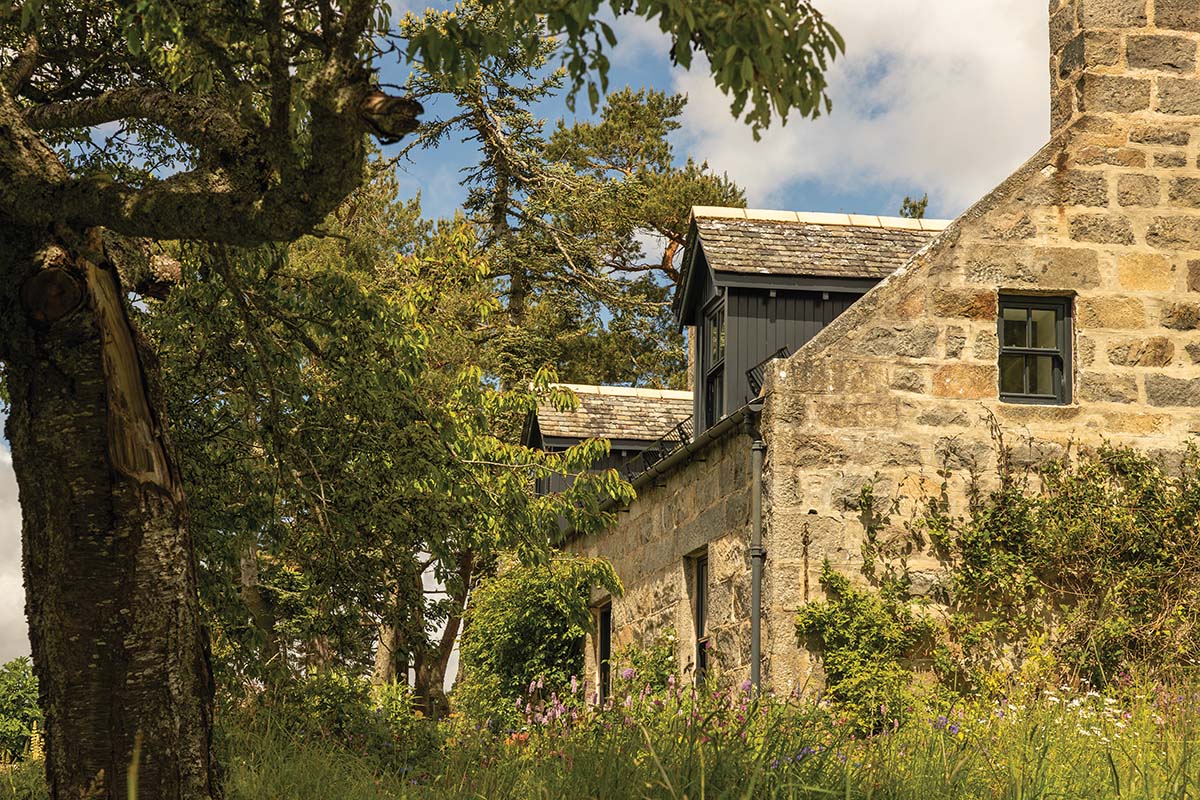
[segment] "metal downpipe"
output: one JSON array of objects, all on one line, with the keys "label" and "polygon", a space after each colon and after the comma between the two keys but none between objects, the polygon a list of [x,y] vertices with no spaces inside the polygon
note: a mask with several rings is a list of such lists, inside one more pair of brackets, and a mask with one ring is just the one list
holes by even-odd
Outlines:
[{"label": "metal downpipe", "polygon": [[751,684],[756,694],[760,689],[762,657],[761,650],[762,582],[766,552],[762,542],[762,502],[763,468],[766,445],[762,438],[759,422],[761,405],[748,418],[753,439],[751,446],[751,469],[752,485],[751,508],[752,533],[749,551],[751,559],[751,606],[750,611],[751,635]]}]

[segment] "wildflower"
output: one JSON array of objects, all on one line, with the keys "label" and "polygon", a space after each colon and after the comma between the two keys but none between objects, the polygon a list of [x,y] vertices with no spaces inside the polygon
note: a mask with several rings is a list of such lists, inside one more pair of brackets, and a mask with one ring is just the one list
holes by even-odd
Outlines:
[{"label": "wildflower", "polygon": [[952,735],[956,735],[959,733],[960,729],[959,725],[955,723],[951,723],[946,726],[946,731]]},{"label": "wildflower", "polygon": [[944,715],[939,715],[933,722],[934,727],[938,729],[943,729],[947,726],[948,722],[948,718]]},{"label": "wildflower", "polygon": [[620,673],[622,680],[631,680],[636,676],[636,672],[633,668],[629,667],[624,667]]},{"label": "wildflower", "polygon": [[576,676],[572,675],[570,679],[571,694],[574,695],[578,692],[579,684],[578,680]]},{"label": "wildflower", "polygon": [[749,692],[752,687],[752,683],[748,678],[742,682],[740,687],[742,692]]}]

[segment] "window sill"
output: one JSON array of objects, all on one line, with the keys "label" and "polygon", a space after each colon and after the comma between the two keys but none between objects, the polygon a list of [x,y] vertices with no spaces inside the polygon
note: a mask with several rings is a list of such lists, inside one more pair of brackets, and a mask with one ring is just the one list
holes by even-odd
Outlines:
[{"label": "window sill", "polygon": [[1053,398],[1039,397],[1027,397],[1008,395],[1000,395],[998,399],[1002,403],[1014,405],[1057,407],[1055,408],[1069,407],[1077,405],[1073,400],[1061,400]]}]

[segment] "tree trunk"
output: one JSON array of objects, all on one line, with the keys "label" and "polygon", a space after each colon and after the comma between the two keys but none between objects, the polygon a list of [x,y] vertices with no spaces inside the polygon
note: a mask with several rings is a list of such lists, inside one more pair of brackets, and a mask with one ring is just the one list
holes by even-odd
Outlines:
[{"label": "tree trunk", "polygon": [[376,685],[385,685],[397,682],[407,683],[408,657],[403,648],[403,638],[398,626],[382,621],[379,626],[378,639],[372,674],[372,683]]},{"label": "tree trunk", "polygon": [[195,565],[179,474],[170,453],[135,334],[126,315],[116,270],[103,254],[99,236],[19,228],[0,217],[0,357],[12,403],[7,426],[22,508],[26,611],[47,736],[46,767],[52,799],[125,798],[133,781],[142,800],[216,798],[220,793],[211,752],[212,682],[206,635],[200,619]]},{"label": "tree trunk", "polygon": [[276,630],[276,619],[271,605],[263,594],[259,580],[258,559],[258,548],[251,535],[238,549],[239,565],[239,594],[249,614],[260,644],[259,656],[266,675],[271,676],[285,671],[286,665],[283,660]]},{"label": "tree trunk", "polygon": [[457,610],[449,615],[436,647],[419,659],[416,665],[414,691],[419,701],[424,703],[426,715],[437,719],[449,712],[449,706],[444,687],[450,659],[457,640],[474,575],[475,557],[470,550],[459,553],[456,581],[457,589],[450,592],[451,606]]}]

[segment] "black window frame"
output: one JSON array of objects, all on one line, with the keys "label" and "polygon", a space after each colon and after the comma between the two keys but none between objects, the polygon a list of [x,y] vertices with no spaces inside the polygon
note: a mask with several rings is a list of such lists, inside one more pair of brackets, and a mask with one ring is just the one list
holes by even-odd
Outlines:
[{"label": "black window frame", "polygon": [[708,670],[708,651],[710,639],[708,631],[708,601],[709,597],[708,586],[708,553],[704,553],[693,558],[692,564],[694,597],[693,610],[693,621],[696,639],[695,666],[695,679],[698,684],[702,682]]},{"label": "black window frame", "polygon": [[719,295],[710,302],[704,311],[703,341],[699,344],[702,348],[702,375],[703,407],[705,415],[705,427],[711,427],[725,414],[725,357],[727,330],[726,307],[725,296]]},{"label": "black window frame", "polygon": [[[997,388],[1000,401],[1008,403],[1046,405],[1069,405],[1073,399],[1073,367],[1072,354],[1073,332],[1073,296],[1033,296],[1000,294],[997,317]],[[1027,345],[1032,344],[1032,310],[1047,310],[1055,312],[1056,348],[1049,348],[1005,346],[1005,313],[1007,309],[1025,310],[1027,331],[1026,338]],[[1029,392],[1031,367],[1029,357],[1048,356],[1052,359],[1053,394],[1036,394]],[[1019,393],[1003,391],[1003,361],[1006,356],[1023,356],[1026,360],[1023,374],[1026,391]]]}]

